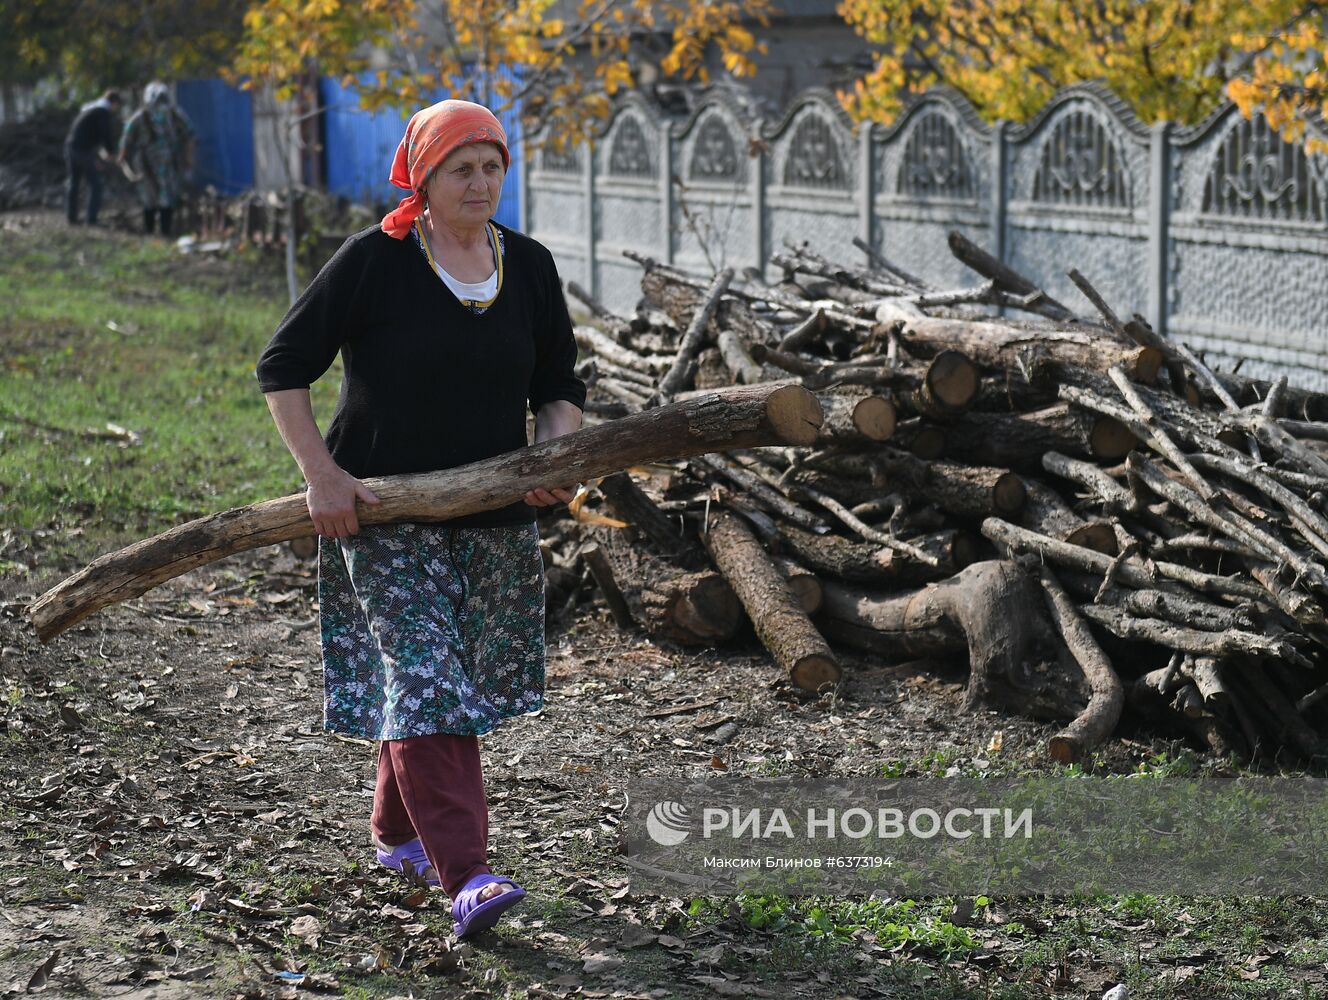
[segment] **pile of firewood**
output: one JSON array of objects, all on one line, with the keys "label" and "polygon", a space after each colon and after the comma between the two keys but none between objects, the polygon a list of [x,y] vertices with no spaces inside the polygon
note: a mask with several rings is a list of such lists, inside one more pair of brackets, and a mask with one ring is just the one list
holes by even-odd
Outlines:
[{"label": "pile of firewood", "polygon": [[972,289],[935,289],[863,245],[870,266],[846,266],[792,246],[772,259],[784,279],[772,286],[755,274],[699,277],[641,255],[643,300],[632,318],[612,314],[573,283],[568,290],[591,309],[596,323],[577,328],[590,420],[609,420],[729,385],[788,381],[815,392],[824,417],[813,445],[729,452],[609,477],[573,505],[573,517],[546,525],[544,546],[554,615],[574,605],[593,579],[618,623],[675,643],[715,645],[740,638],[750,625],[794,688],[822,693],[842,676],[836,647],[888,662],[966,657],[971,672],[964,707],[1001,705],[1042,718],[1072,719],[1049,745],[1057,760],[1076,761],[1114,730],[1126,706],[1151,725],[1177,726],[1214,751],[1250,759],[1283,753],[1308,759],[1328,753],[1328,687],[1322,666],[1328,589],[1328,397],[1210,369],[1184,345],[1158,336],[1139,315],[1123,322],[1077,271],[1070,274],[1102,317],[1079,316],[955,233],[951,249],[983,279]]}]

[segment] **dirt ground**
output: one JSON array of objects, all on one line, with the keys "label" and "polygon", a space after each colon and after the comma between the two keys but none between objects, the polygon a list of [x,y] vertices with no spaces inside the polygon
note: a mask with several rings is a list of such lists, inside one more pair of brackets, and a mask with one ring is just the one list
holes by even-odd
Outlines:
[{"label": "dirt ground", "polygon": [[[634,895],[619,850],[619,817],[632,775],[690,776],[716,769],[756,774],[873,775],[889,760],[963,762],[990,755],[998,731],[1001,755],[1036,758],[1051,728],[1007,717],[956,713],[963,678],[852,663],[839,693],[814,702],[798,698],[760,654],[686,653],[621,633],[593,606],[550,640],[546,707],[482,740],[491,807],[493,861],[531,889],[531,899],[496,933],[459,947],[450,939],[445,896],[416,890],[372,865],[366,832],[373,777],[371,744],[322,734],[313,564],[274,548],[230,558],[96,616],[44,647],[21,616],[29,594],[8,592],[0,625],[6,695],[0,761],[8,851],[0,859],[0,982],[62,996],[149,998],[296,996],[313,989],[348,996],[1082,996],[1099,996],[1121,972],[1090,950],[1043,970],[1014,992],[985,993],[983,962],[946,963],[861,938],[822,956],[801,941],[752,931],[737,918],[697,921],[684,899]],[[1120,767],[1158,752],[1160,744],[1117,740],[1110,750]],[[990,959],[1001,962],[1001,935],[992,932]]]}]

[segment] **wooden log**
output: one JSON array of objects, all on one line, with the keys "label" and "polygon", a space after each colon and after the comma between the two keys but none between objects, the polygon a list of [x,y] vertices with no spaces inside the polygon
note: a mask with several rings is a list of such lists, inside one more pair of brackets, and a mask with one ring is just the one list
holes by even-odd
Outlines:
[{"label": "wooden log", "polygon": [[732,268],[726,268],[718,273],[709,285],[701,302],[684,333],[672,365],[660,381],[659,398],[666,401],[685,387],[688,367],[696,358],[708,333],[708,328],[723,295],[733,278],[734,272]]},{"label": "wooden log", "polygon": [[814,531],[829,530],[826,522],[814,514],[802,508],[778,489],[763,480],[753,472],[722,455],[709,455],[695,458],[693,464],[727,478],[745,491],[753,502],[786,520]]},{"label": "wooden log", "polygon": [[661,574],[645,583],[639,594],[645,626],[652,636],[688,646],[713,646],[729,641],[737,635],[746,619],[741,604],[724,578],[712,569],[678,574]]},{"label": "wooden log", "polygon": [[1024,527],[1071,544],[1088,548],[1115,557],[1119,550],[1115,534],[1110,524],[1102,521],[1087,521],[1072,512],[1055,492],[1038,482],[1030,480],[1025,482],[1026,502],[1020,514],[1020,521]]},{"label": "wooden log", "polygon": [[1238,598],[1259,600],[1265,597],[1264,591],[1244,580],[1204,573],[1185,566],[1157,561],[1150,562],[1154,574],[1135,557],[1116,563],[1114,571],[1112,558],[1090,549],[1065,543],[993,517],[982,522],[982,533],[995,543],[1012,551],[1036,554],[1059,565],[1101,575],[1113,570],[1120,582],[1132,587],[1149,588],[1173,581],[1203,593],[1215,593]]},{"label": "wooden log", "polygon": [[1180,509],[1185,510],[1199,522],[1248,547],[1255,556],[1273,563],[1284,563],[1322,592],[1328,593],[1328,573],[1319,565],[1231,509],[1220,512],[1205,504],[1201,498],[1181,484],[1169,478],[1153,463],[1137,453],[1131,456],[1128,465],[1131,475],[1139,478],[1153,491]]},{"label": "wooden log", "polygon": [[1038,296],[1026,307],[1056,321],[1073,321],[1077,316],[1070,309],[1050,297],[1026,278],[995,257],[973,243],[957,231],[951,230],[948,237],[950,250],[957,259],[981,275],[996,282],[999,287],[1006,291],[1019,296]]},{"label": "wooden log", "polygon": [[645,355],[622,346],[594,327],[586,326],[578,326],[573,329],[578,347],[617,365],[649,374],[661,373],[668,370],[674,360],[662,355]]},{"label": "wooden log", "polygon": [[1080,761],[1115,730],[1124,705],[1124,689],[1111,663],[1050,568],[1044,565],[1039,571],[1047,607],[1053,623],[1073,657],[1082,669],[1091,692],[1090,699],[1082,712],[1067,726],[1049,739],[1048,750],[1054,760],[1067,764]]},{"label": "wooden log", "polygon": [[949,428],[928,423],[919,418],[898,421],[892,440],[892,446],[907,452],[917,458],[927,462],[941,458],[946,452]]},{"label": "wooden log", "polygon": [[1121,639],[1150,642],[1165,648],[1219,658],[1231,656],[1249,656],[1287,659],[1308,665],[1309,661],[1287,640],[1259,633],[1231,630],[1218,633],[1189,628],[1163,620],[1133,617],[1121,608],[1094,604],[1084,604],[1079,607],[1082,614]]},{"label": "wooden log", "polygon": [[782,557],[775,557],[775,562],[787,581],[790,589],[803,611],[810,616],[815,615],[823,604],[824,590],[820,577],[792,558]]},{"label": "wooden log", "polygon": [[872,459],[886,485],[902,482],[943,509],[962,516],[984,518],[995,514],[1014,517],[1021,511],[1027,499],[1026,486],[1020,477],[1004,469],[981,466],[968,466],[947,462],[923,462],[913,456],[887,448]]},{"label": "wooden log", "polygon": [[927,282],[904,270],[886,257],[860,237],[854,236],[853,241],[854,246],[863,251],[874,267],[899,283],[912,286],[920,290],[925,290],[931,287]]},{"label": "wooden log", "polygon": [[886,441],[893,435],[897,422],[895,405],[888,399],[869,391],[824,392],[817,395],[823,412],[820,440],[845,442],[850,444]]},{"label": "wooden log", "polygon": [[[798,386],[736,387],[592,427],[530,447],[450,470],[365,480],[381,501],[378,505],[360,505],[356,513],[363,525],[404,521],[442,521],[519,502],[529,489],[582,482],[640,464],[687,458],[710,450],[810,443],[819,431],[820,409],[814,396]],[[200,518],[102,557],[39,597],[29,611],[40,638],[46,642],[99,609],[137,596],[165,581],[236,552],[316,534],[301,493]]]},{"label": "wooden log", "polygon": [[911,544],[935,557],[936,564],[915,560],[893,549],[832,534],[814,534],[789,524],[781,524],[778,528],[786,546],[798,560],[826,578],[883,587],[925,583],[951,575],[975,561],[978,546],[967,532],[949,529],[909,540]]},{"label": "wooden log", "polygon": [[945,349],[959,350],[978,364],[1000,369],[1017,368],[1022,354],[1040,354],[1097,372],[1104,372],[1118,364],[1132,379],[1149,384],[1155,381],[1162,362],[1161,354],[1153,348],[1124,345],[1109,337],[1082,330],[1045,330],[1020,327],[998,322],[933,318],[921,318],[909,321],[899,335],[904,348],[915,356],[929,357]]},{"label": "wooden log", "polygon": [[1067,403],[1059,403],[1028,413],[968,413],[949,423],[945,430],[945,456],[954,461],[1007,468],[1017,471],[1037,471],[1043,468],[1044,456],[1049,452],[1113,463],[1123,459],[1137,443],[1137,438],[1128,428],[1112,418],[1086,412]]},{"label": "wooden log", "polygon": [[658,551],[667,558],[681,562],[687,559],[692,547],[682,532],[681,523],[671,518],[636,484],[627,472],[618,472],[601,480],[598,487],[616,517],[630,525],[632,529],[651,541]]},{"label": "wooden log", "polygon": [[924,417],[931,420],[946,421],[959,417],[969,409],[977,397],[980,386],[980,374],[976,365],[962,352],[954,350],[942,350],[931,359],[920,385],[911,390],[898,392],[896,398],[901,410],[908,415]]},{"label": "wooden log", "polygon": [[592,542],[581,549],[581,556],[605,599],[615,623],[619,628],[631,630],[635,624],[627,602],[616,580],[613,570],[599,545]]},{"label": "wooden log", "polygon": [[795,352],[811,345],[823,335],[828,326],[825,311],[818,307],[805,319],[788,330],[779,342],[778,349],[782,352]]},{"label": "wooden log", "polygon": [[1314,759],[1328,756],[1328,744],[1302,719],[1293,703],[1264,672],[1256,667],[1242,672],[1242,679],[1246,682],[1276,721],[1278,738],[1284,743],[1294,747],[1307,758]]},{"label": "wooden log", "polygon": [[724,511],[713,518],[703,538],[714,562],[746,610],[761,641],[795,687],[815,693],[840,681],[840,667],[828,645],[799,606],[782,574],[743,521],[737,515]]},{"label": "wooden log", "polygon": [[1054,451],[1049,451],[1041,457],[1044,470],[1085,486],[1103,505],[1106,513],[1118,513],[1135,510],[1137,506],[1134,494],[1098,466],[1073,459]]},{"label": "wooden log", "polygon": [[1217,491],[1193,467],[1184,453],[1172,439],[1165,426],[1129,380],[1122,368],[1113,365],[1108,372],[1109,377],[1115,384],[1147,429],[1154,445],[1185,477],[1204,500],[1211,503],[1217,496]]},{"label": "wooden log", "polygon": [[764,368],[753,359],[735,332],[727,328],[721,330],[717,337],[718,350],[734,384],[755,384],[764,380]]},{"label": "wooden log", "polygon": [[1194,683],[1201,695],[1205,706],[1216,710],[1224,709],[1229,705],[1231,695],[1223,680],[1219,661],[1211,657],[1193,656],[1186,658],[1181,669]]},{"label": "wooden log", "polygon": [[1062,673],[1039,677],[1032,665],[1042,661],[1035,650],[1050,631],[1039,612],[1041,603],[1028,576],[1012,561],[977,562],[947,580],[930,584],[920,590],[893,594],[870,594],[829,580],[825,581],[825,600],[818,622],[827,636],[893,661],[969,651],[970,677],[963,704],[965,711],[996,704],[1012,705],[1031,714],[1070,717],[1078,716],[1088,698],[1082,676],[1070,677]]}]

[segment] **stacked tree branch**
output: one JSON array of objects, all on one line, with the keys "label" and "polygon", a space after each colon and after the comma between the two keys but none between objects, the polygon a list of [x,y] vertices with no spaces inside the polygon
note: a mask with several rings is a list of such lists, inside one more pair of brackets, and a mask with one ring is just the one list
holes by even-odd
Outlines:
[{"label": "stacked tree branch", "polygon": [[1125,709],[1151,725],[1177,729],[1221,754],[1314,758],[1328,753],[1328,671],[1323,670],[1328,564],[1328,397],[1211,370],[1186,346],[1161,338],[1137,315],[1123,321],[1077,271],[1072,275],[1100,316],[1085,319],[955,233],[951,247],[982,279],[970,288],[937,289],[869,249],[867,267],[834,262],[799,246],[774,255],[775,282],[727,271],[705,277],[629,252],[643,266],[643,301],[633,317],[616,316],[573,285],[596,321],[577,329],[591,420],[611,420],[732,385],[795,383],[815,393],[824,415],[818,438],[807,446],[736,450],[612,477],[545,534],[554,614],[573,605],[593,579],[621,623],[674,642],[714,645],[755,633],[794,688],[823,692],[843,676],[836,648],[883,661],[968,659],[967,707],[999,705],[1068,723],[1048,745],[1058,760],[1077,761],[1114,730]]}]

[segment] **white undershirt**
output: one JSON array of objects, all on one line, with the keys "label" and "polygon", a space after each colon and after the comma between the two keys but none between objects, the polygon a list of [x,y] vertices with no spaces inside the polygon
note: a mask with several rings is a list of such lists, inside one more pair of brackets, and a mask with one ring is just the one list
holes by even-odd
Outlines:
[{"label": "white undershirt", "polygon": [[472,301],[485,302],[493,298],[497,293],[497,269],[493,271],[488,278],[480,282],[462,282],[455,278],[439,264],[435,263],[435,268],[440,278],[458,299]]}]

